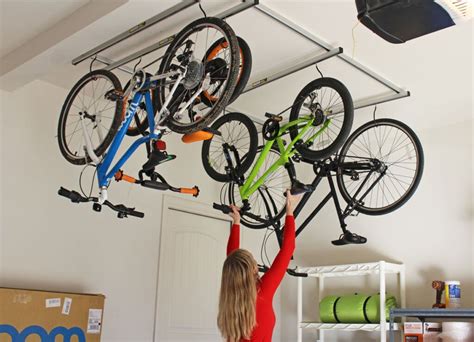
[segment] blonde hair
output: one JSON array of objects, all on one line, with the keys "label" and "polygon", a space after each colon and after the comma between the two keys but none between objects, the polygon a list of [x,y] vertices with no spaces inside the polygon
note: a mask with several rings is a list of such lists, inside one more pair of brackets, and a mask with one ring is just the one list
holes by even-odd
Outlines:
[{"label": "blonde hair", "polygon": [[252,255],[249,251],[242,249],[238,249],[229,254],[225,261],[223,267],[219,303],[219,311],[217,321],[218,327],[222,335],[227,342],[237,342],[243,339],[250,339],[252,331],[256,325],[256,309],[257,289],[258,273],[256,272],[257,264]]}]

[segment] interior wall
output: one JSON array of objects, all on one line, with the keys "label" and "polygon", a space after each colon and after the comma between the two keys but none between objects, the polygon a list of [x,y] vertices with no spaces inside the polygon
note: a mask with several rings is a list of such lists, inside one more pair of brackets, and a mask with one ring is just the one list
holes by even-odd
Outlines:
[{"label": "interior wall", "polygon": [[[462,288],[462,302],[464,307],[472,307],[474,303],[474,266],[472,258],[474,213],[473,208],[473,128],[473,120],[451,124],[447,122],[441,126],[416,132],[423,145],[425,156],[425,166],[422,180],[415,194],[406,205],[391,214],[380,216],[367,216],[363,214],[347,219],[348,229],[369,238],[366,245],[335,247],[329,242],[339,236],[340,231],[333,203],[329,203],[298,238],[295,259],[298,265],[310,266],[368,262],[383,260],[406,264],[407,307],[429,307],[434,303],[435,293],[431,288],[432,280],[460,280]],[[282,290],[282,339],[288,341],[296,340],[296,279],[287,277]],[[333,279],[326,284],[326,294],[377,293],[378,278],[362,278]],[[318,321],[317,283],[309,278],[305,282],[304,321]],[[326,335],[327,341],[379,341],[376,333],[332,333]],[[324,179],[314,198],[309,203],[307,208],[314,208],[329,190]],[[389,279],[388,293],[396,293],[396,277]],[[306,332],[304,341],[314,341],[315,332]],[[300,173],[308,182],[312,176],[300,169]]]},{"label": "interior wall", "polygon": [[[60,186],[78,190],[77,181],[81,168],[67,163],[62,156],[57,145],[56,132],[58,116],[63,102],[67,94],[66,90],[42,81],[36,81],[12,93],[2,91],[0,95],[2,136],[1,171],[7,178],[1,177],[1,208],[0,243],[3,272],[0,276],[0,286],[91,293],[101,293],[106,295],[103,331],[103,341],[126,342],[152,341],[153,332],[162,202],[163,193],[125,183],[112,183],[109,194],[111,202],[134,206],[145,213],[145,219],[130,218],[119,220],[115,213],[105,208],[99,213],[93,212],[90,205],[77,205],[56,194]],[[177,159],[160,167],[160,172],[175,186],[199,186],[202,192],[196,200],[210,205],[219,198],[220,185],[208,177],[203,170],[200,156],[201,144],[183,145],[178,134],[171,134],[166,139],[169,153],[177,154]],[[244,231],[242,246],[259,253],[260,232]],[[124,170],[133,176],[145,159],[145,152],[139,150]],[[89,186],[92,172],[86,171],[84,175],[84,188]],[[275,341],[279,340],[277,331]]]}]

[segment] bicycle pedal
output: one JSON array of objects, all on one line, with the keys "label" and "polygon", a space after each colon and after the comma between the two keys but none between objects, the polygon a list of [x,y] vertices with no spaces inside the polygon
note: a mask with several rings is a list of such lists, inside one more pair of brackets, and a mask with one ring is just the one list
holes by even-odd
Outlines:
[{"label": "bicycle pedal", "polygon": [[97,212],[101,212],[102,208],[102,206],[98,203],[94,203],[93,206],[93,210]]}]

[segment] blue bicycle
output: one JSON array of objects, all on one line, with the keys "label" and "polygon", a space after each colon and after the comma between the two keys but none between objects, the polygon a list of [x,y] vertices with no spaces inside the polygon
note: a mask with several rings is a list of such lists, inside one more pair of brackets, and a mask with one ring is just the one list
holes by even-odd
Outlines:
[{"label": "blue bicycle", "polygon": [[[161,139],[169,130],[184,134],[183,141],[188,142],[212,138],[217,133],[207,128],[229,102],[237,97],[247,81],[249,70],[242,65],[242,50],[239,46],[239,41],[231,27],[221,19],[208,17],[195,20],[176,35],[161,60],[159,71],[153,76],[140,69],[134,73],[124,91],[119,80],[112,72],[105,70],[94,70],[82,77],[74,86],[68,95],[61,111],[58,127],[58,142],[62,154],[71,164],[95,166],[99,190],[98,197],[92,197],[90,193],[70,191],[61,187],[58,193],[76,203],[93,202],[93,209],[100,212],[103,204],[118,212],[120,218],[131,216],[143,217],[144,214],[122,205],[115,205],[108,201],[107,191],[112,179],[126,181],[159,190],[169,190],[198,196],[199,188],[177,188],[170,186],[162,176],[155,171],[155,167],[176,157],[165,152],[166,144]],[[148,160],[144,163],[137,179],[124,174],[121,169],[130,157],[141,145],[147,146]],[[118,151],[126,135],[137,135],[137,131],[143,134],[133,142],[122,156],[114,163]]]}]

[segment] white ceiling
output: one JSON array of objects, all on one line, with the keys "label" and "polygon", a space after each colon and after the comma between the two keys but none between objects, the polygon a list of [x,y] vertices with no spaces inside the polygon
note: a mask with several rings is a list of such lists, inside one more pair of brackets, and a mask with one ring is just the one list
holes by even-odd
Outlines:
[{"label": "white ceiling", "polygon": [[89,2],[91,0],[0,0],[0,57],[4,56],[32,39],[40,33],[47,30],[63,19],[74,13],[78,9]]},{"label": "white ceiling", "polygon": [[[384,105],[385,112],[396,113],[420,127],[440,123],[448,117],[452,121],[468,120],[472,115],[473,21],[428,35],[404,44],[391,44],[383,40],[362,25],[357,25],[356,11],[354,0],[260,0],[264,4],[336,46],[342,46],[348,55],[412,92],[412,97]],[[30,69],[22,74],[29,74],[34,66],[35,77],[69,89],[88,69],[88,61],[73,67],[70,62],[74,57],[179,2],[179,0],[122,0],[117,8],[79,30],[66,39],[59,42],[42,54],[43,59],[26,63]],[[253,58],[252,80],[256,80],[282,67],[286,67],[305,56],[317,54],[323,52],[312,43],[292,32],[254,9],[250,9],[227,20],[238,34],[245,39],[251,47]],[[239,97],[232,107],[262,118],[264,111],[277,111],[290,105],[298,92],[306,83],[319,76],[312,67]],[[187,23],[202,15],[197,5],[192,7],[114,47],[100,54],[116,59],[176,32]],[[336,58],[320,63],[321,69],[325,75],[337,78],[346,84],[355,99],[383,92],[388,90]],[[203,7],[212,15],[240,2],[239,0],[202,0]],[[26,2],[6,0],[0,0],[3,9],[6,1],[20,13]],[[56,6],[52,0],[36,0],[43,5],[41,11],[53,10]],[[77,1],[68,1],[63,8],[63,18],[70,14],[73,4],[79,6]],[[39,32],[28,24],[30,37]],[[124,82],[127,75],[117,71]],[[93,0],[93,4],[112,0]],[[20,41],[15,38],[11,41],[12,46]],[[11,14],[4,15],[12,23]],[[57,15],[51,24],[61,18]],[[370,110],[360,111],[369,115]],[[151,59],[153,55],[143,59]]]}]

